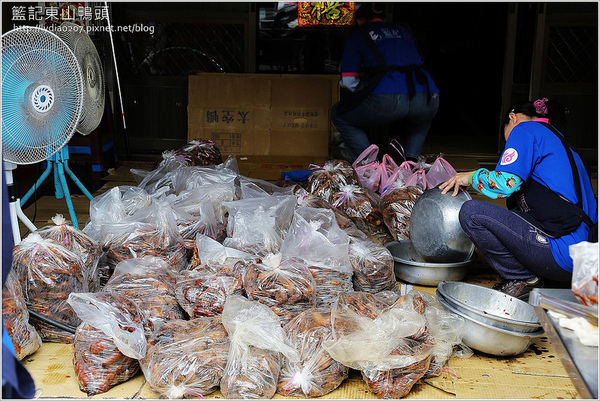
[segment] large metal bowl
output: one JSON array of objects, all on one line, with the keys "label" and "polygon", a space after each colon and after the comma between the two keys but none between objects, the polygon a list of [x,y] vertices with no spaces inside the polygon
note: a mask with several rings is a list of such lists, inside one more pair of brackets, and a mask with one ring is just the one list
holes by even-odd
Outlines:
[{"label": "large metal bowl", "polygon": [[475,253],[466,261],[451,263],[431,263],[425,262],[421,256],[415,251],[410,240],[392,241],[385,245],[393,256],[394,262],[394,270],[396,275],[400,280],[414,284],[428,286],[436,286],[444,281],[462,280],[466,275],[468,271],[468,266],[476,257]]},{"label": "large metal bowl", "polygon": [[528,303],[503,293],[499,291],[477,285],[461,282],[440,282],[436,292],[438,299],[442,298],[464,314],[493,327],[520,332],[535,332],[541,328],[537,315],[533,306]]},{"label": "large metal bowl", "polygon": [[545,331],[541,328],[535,332],[523,333],[502,329],[488,325],[469,316],[463,313],[452,306],[443,298],[439,298],[440,303],[447,309],[465,319],[463,343],[471,348],[488,354],[500,356],[512,356],[520,354],[526,351],[534,339],[543,335]]},{"label": "large metal bowl", "polygon": [[473,253],[475,247],[460,225],[458,215],[462,204],[471,198],[467,191],[462,190],[454,197],[451,192],[442,195],[439,186],[434,188],[427,190],[418,198],[413,207],[410,218],[410,238],[416,251],[426,262],[441,263],[463,262],[469,259]]}]

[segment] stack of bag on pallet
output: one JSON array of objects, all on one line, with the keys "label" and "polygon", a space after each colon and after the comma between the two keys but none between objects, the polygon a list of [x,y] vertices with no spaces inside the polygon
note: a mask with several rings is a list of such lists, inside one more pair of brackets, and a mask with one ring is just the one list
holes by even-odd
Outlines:
[{"label": "stack of bag on pallet", "polygon": [[[55,225],[35,231],[13,249],[13,279],[5,289],[10,292],[9,332],[22,357],[36,351],[44,340],[74,344],[73,366],[81,390],[90,396],[102,393],[142,371],[151,390],[163,398],[203,397],[218,390],[227,398],[272,398],[276,393],[286,396],[313,397],[329,394],[343,383],[351,369],[358,370],[374,395],[384,398],[403,398],[420,378],[437,376],[452,356],[469,357],[469,350],[462,343],[463,319],[448,313],[431,295],[415,290],[403,296],[394,275],[393,258],[384,244],[406,235],[411,206],[422,191],[437,184],[427,175],[446,165],[440,156],[431,166],[403,163],[397,166],[387,154],[375,170],[373,154],[353,165],[341,160],[329,160],[321,166],[312,166],[306,185],[281,186],[240,175],[234,156],[224,162],[215,143],[198,139],[177,150],[166,152],[153,171],[133,170],[138,186],[119,186],[100,194],[90,202],[90,217],[83,230],[76,230],[57,217]],[[383,172],[375,185],[374,170]]]}]

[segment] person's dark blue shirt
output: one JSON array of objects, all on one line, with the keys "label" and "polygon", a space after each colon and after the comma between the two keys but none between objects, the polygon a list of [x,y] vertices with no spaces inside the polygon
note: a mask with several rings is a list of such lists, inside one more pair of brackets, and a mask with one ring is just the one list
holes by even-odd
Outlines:
[{"label": "person's dark blue shirt", "polygon": [[[14,347],[4,327],[4,318],[2,324],[3,335],[2,340],[2,399],[34,398],[35,393],[35,386],[34,381],[30,374],[20,361],[15,355]],[[10,217],[8,193],[6,184],[4,164],[2,166],[2,265],[2,284],[3,286],[10,271],[12,262],[13,242],[13,237]]]}]

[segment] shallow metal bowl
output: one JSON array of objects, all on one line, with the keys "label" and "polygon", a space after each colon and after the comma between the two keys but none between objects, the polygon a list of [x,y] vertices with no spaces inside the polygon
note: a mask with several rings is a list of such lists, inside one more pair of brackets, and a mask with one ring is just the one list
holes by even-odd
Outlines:
[{"label": "shallow metal bowl", "polygon": [[477,257],[473,254],[468,260],[454,263],[433,263],[425,262],[421,256],[415,251],[410,240],[402,240],[388,243],[386,246],[394,258],[394,268],[396,276],[403,281],[415,284],[427,286],[435,286],[444,281],[462,280],[468,272],[468,265]]},{"label": "shallow metal bowl", "polygon": [[436,263],[459,262],[468,260],[473,253],[475,247],[460,225],[458,215],[462,204],[471,198],[467,191],[462,190],[454,197],[451,192],[442,195],[439,186],[426,191],[418,198],[413,207],[410,218],[410,238],[416,251],[425,261]]},{"label": "shallow metal bowl", "polygon": [[526,351],[534,339],[544,334],[543,327],[534,332],[524,333],[499,328],[488,325],[469,316],[463,313],[451,305],[443,298],[438,298],[441,304],[447,309],[465,319],[463,343],[471,348],[488,354],[500,356],[512,356],[520,354]]},{"label": "shallow metal bowl", "polygon": [[442,298],[461,312],[477,320],[494,327],[520,332],[534,332],[541,327],[534,307],[528,303],[499,291],[477,285],[461,282],[441,282],[438,286],[437,293],[438,299]]}]

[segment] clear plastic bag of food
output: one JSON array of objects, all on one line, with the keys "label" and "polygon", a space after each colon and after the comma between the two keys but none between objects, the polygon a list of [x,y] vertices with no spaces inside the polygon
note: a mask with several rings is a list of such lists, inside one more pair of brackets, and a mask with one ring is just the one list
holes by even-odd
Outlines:
[{"label": "clear plastic bag of food", "polygon": [[79,387],[79,389],[90,397],[107,391],[116,385],[126,381],[135,375],[139,370],[139,363],[137,359],[127,356],[120,351],[113,338],[94,326],[83,322],[75,331],[73,346],[73,365]]},{"label": "clear plastic bag of food", "polygon": [[351,272],[333,269],[322,266],[317,266],[308,264],[308,268],[312,274],[316,284],[316,306],[318,307],[329,306],[337,299],[340,294],[354,291],[352,280],[353,273]]},{"label": "clear plastic bag of food", "polygon": [[90,396],[105,392],[115,385],[125,381],[134,376],[139,368],[138,359],[145,356],[147,347],[145,333],[151,331],[151,326],[145,326],[141,312],[133,301],[125,297],[107,292],[96,293],[71,293],[68,302],[83,322],[77,329],[75,334],[73,363],[80,389]]},{"label": "clear plastic bag of food", "polygon": [[431,361],[428,370],[425,375],[424,378],[439,376],[450,358],[456,356],[460,358],[467,358],[473,355],[473,351],[463,343],[465,321],[463,317],[449,311],[440,303],[434,295],[421,291],[413,292],[423,299],[426,305],[425,314],[431,334],[435,339],[435,345],[433,349]]},{"label": "clear plastic bag of food", "polygon": [[177,281],[174,285],[176,299],[181,307],[185,310],[191,319],[206,316],[216,316],[221,314],[227,297],[234,294],[240,295],[244,295],[243,283],[240,279],[233,276],[189,270],[184,270],[177,275]]},{"label": "clear plastic bag of food", "polygon": [[222,243],[226,236],[226,226],[218,222],[214,214],[214,210],[209,204],[205,204],[204,209],[200,216],[194,216],[176,207],[172,207],[179,231],[184,241],[184,244],[188,253],[188,259],[190,258],[195,247],[196,237],[199,233],[210,237]]},{"label": "clear plastic bag of food", "polygon": [[353,271],[353,282],[354,290],[375,293],[382,291],[394,291],[398,292],[400,288],[396,280],[394,269],[394,260],[389,250],[384,246],[369,240],[363,240],[350,237],[349,253],[349,257]]},{"label": "clear plastic bag of food", "polygon": [[261,261],[249,264],[243,280],[244,288],[249,299],[260,302],[271,308],[280,318],[283,322],[287,322],[297,314],[316,305],[316,284],[312,274],[303,260],[294,258],[283,258],[282,253],[266,255]]},{"label": "clear plastic bag of food", "polygon": [[109,225],[103,226],[101,234],[102,241],[101,245],[107,256],[107,271],[100,270],[101,282],[105,284],[107,276],[109,279],[115,267],[118,263],[131,258],[139,258],[145,256],[155,256],[163,259],[176,270],[183,270],[187,264],[187,255],[183,239],[180,233],[174,216],[169,207],[161,207],[155,203],[153,205],[131,217]]},{"label": "clear plastic bag of food", "polygon": [[414,186],[405,187],[407,186],[393,189],[385,194],[381,200],[381,210],[383,215],[383,219],[385,224],[396,241],[410,239],[410,219],[414,205],[423,192],[422,188]]},{"label": "clear plastic bag of food", "polygon": [[51,219],[53,224],[46,225],[37,229],[36,232],[44,238],[49,238],[55,240],[74,252],[79,253],[88,272],[89,284],[89,292],[97,292],[100,288],[100,282],[97,269],[101,254],[101,249],[98,243],[87,234],[71,225],[67,224],[62,214],[58,214]]},{"label": "clear plastic bag of food", "polygon": [[216,224],[225,226],[227,222],[227,210],[221,203],[237,200],[233,183],[216,183],[202,186],[180,192],[173,201],[174,206],[182,209],[192,215],[197,216],[203,219],[216,220]]},{"label": "clear plastic bag of food", "polygon": [[598,243],[592,243],[585,241],[569,246],[569,253],[573,261],[573,271],[571,287],[573,293],[580,301],[584,305],[589,306],[598,305],[598,274],[599,270],[598,257]]},{"label": "clear plastic bag of food", "polygon": [[162,197],[156,201],[158,207],[171,211],[178,230],[183,240],[188,260],[192,257],[196,242],[196,235],[202,234],[210,237],[218,241],[223,241],[226,236],[226,226],[218,221],[215,215],[213,206],[208,202],[204,202],[199,205],[200,214],[191,214],[170,199]]},{"label": "clear plastic bag of food", "polygon": [[308,181],[309,185],[309,192],[327,201],[331,201],[331,195],[336,192],[340,191],[343,186],[350,185],[355,185],[360,186],[360,180],[357,173],[350,163],[344,160],[329,160],[322,166],[313,165],[309,166],[313,171],[309,177]]},{"label": "clear plastic bag of food", "polygon": [[414,384],[424,377],[424,372],[427,371],[431,356],[417,361],[410,365],[401,368],[385,370],[362,370],[361,375],[368,386],[370,391],[378,397],[385,399],[399,399],[405,397],[411,391]]},{"label": "clear plastic bag of food", "polygon": [[201,234],[197,234],[194,254],[188,266],[188,270],[195,270],[208,273],[228,275],[235,277],[242,280],[248,263],[252,262],[256,259],[254,255],[233,248],[227,247],[211,238]]},{"label": "clear plastic bag of food", "polygon": [[202,397],[217,390],[221,381],[228,359],[230,343],[227,332],[222,324],[220,315],[215,317],[205,317],[189,320],[181,320],[167,321],[158,327],[148,340],[148,349],[145,357],[140,360],[140,366],[151,390],[163,398],[172,399]]},{"label": "clear plastic bag of food", "polygon": [[304,260],[312,274],[316,284],[316,305],[324,305],[332,303],[340,292],[352,291],[352,269],[348,255],[349,245],[349,239],[346,233],[338,227],[334,212],[330,209],[326,209],[306,207],[300,207],[294,213],[294,218],[282,246],[281,252],[284,258],[298,258]]},{"label": "clear plastic bag of food", "polygon": [[[371,391],[379,397],[387,399],[399,399],[404,397],[410,392],[412,388],[428,371],[432,355],[421,359],[417,357],[415,362],[401,368],[396,368],[388,370],[362,370],[361,375]],[[421,355],[430,351],[435,343],[435,339],[425,330],[417,335],[413,336],[409,339],[410,347],[401,347],[393,352],[403,355],[408,354]]]},{"label": "clear plastic bag of food", "polygon": [[[129,170],[134,179],[138,185],[143,181],[145,177],[149,175],[150,171],[143,169],[130,168]],[[111,169],[109,169],[109,174],[111,173]]]},{"label": "clear plastic bag of food", "polygon": [[325,348],[333,358],[347,366],[359,370],[367,369],[374,370],[386,370],[404,367],[430,356],[431,349],[417,356],[412,353],[400,354],[392,352],[401,347],[411,347],[410,338],[419,335],[426,329],[426,319],[414,306],[398,293],[387,291],[383,291],[375,294],[360,292],[341,294],[339,298],[332,306],[333,338],[324,344]]},{"label": "clear plastic bag of food", "polygon": [[316,195],[310,193],[304,189],[300,189],[295,192],[297,199],[297,207],[308,207],[325,209],[329,209],[333,211],[335,215],[336,220],[340,228],[344,229],[351,227],[355,227],[355,225],[349,217],[343,212],[339,209],[335,208],[330,202],[325,200],[321,198]]},{"label": "clear plastic bag of food", "polygon": [[325,342],[324,347],[334,359],[352,368],[360,370],[363,378],[373,393],[382,398],[402,398],[411,390],[413,385],[427,372],[436,340],[430,334],[425,315],[425,301],[414,290],[402,298],[395,292],[383,291],[375,294],[360,292],[349,294],[342,294],[338,300],[332,307],[333,339]]},{"label": "clear plastic bag of food", "polygon": [[300,258],[312,265],[321,265],[332,269],[350,272],[351,268],[348,253],[349,239],[347,235],[338,225],[333,211],[329,209],[323,209],[308,207],[300,207],[294,211],[294,216],[281,248],[281,253],[286,257]]},{"label": "clear plastic bag of food", "polygon": [[299,362],[299,355],[296,349],[290,342],[284,332],[277,315],[268,307],[259,302],[249,300],[244,297],[235,295],[228,298],[223,311],[222,320],[231,341],[227,363],[220,385],[221,392],[226,399],[245,399],[272,398],[276,391],[281,365],[281,358],[285,357],[293,362]]},{"label": "clear plastic bag of food", "polygon": [[329,307],[307,309],[284,326],[284,330],[291,342],[297,350],[300,356],[300,361],[294,362],[285,358],[282,367],[277,386],[277,392],[285,396],[317,397],[325,395],[336,389],[348,376],[349,368],[331,358],[322,346],[323,342],[332,337],[331,311]]},{"label": "clear plastic bag of food", "polygon": [[235,248],[242,251],[263,256],[269,254],[279,252],[285,234],[291,222],[296,202],[295,195],[272,195],[263,197],[244,199],[237,201],[223,203],[229,213],[227,228],[228,237],[223,242],[224,246]]},{"label": "clear plastic bag of food", "polygon": [[152,204],[152,197],[142,188],[130,186],[117,186],[95,197],[90,202],[90,216],[85,226],[82,231],[101,244],[101,230],[103,226],[117,223],[128,216],[132,216],[139,211],[144,209]]},{"label": "clear plastic bag of food", "polygon": [[186,165],[196,166],[217,165],[224,163],[222,157],[220,150],[214,141],[200,138],[196,138],[191,140],[182,147],[173,151],[174,157],[185,159]]},{"label": "clear plastic bag of food", "polygon": [[[170,173],[180,168],[187,166],[189,162],[184,157],[179,157],[171,150],[162,153],[162,159],[157,167],[150,171],[146,172],[138,183],[138,187],[143,189],[150,194],[154,194],[158,191],[162,191],[166,190],[166,193],[172,193],[172,185]],[[135,169],[130,170],[134,176],[141,173],[136,173]]]},{"label": "clear plastic bag of food", "polygon": [[124,260],[117,265],[113,274],[102,291],[118,294],[134,301],[143,315],[145,323],[153,323],[159,320],[171,320],[184,319],[185,315],[177,301],[173,287],[176,281],[176,270],[161,258],[149,256]]},{"label": "clear plastic bag of food", "polygon": [[[89,292],[90,279],[88,270],[81,258],[81,254],[71,251],[61,244],[51,239],[44,239],[34,231],[13,248],[13,255],[12,268],[17,274],[18,279],[22,284],[27,307],[33,312],[74,329],[82,322],[66,301],[70,293]],[[30,315],[31,322],[38,331],[43,341],[71,343],[73,339],[73,333]]]},{"label": "clear plastic bag of food", "polygon": [[11,340],[15,350],[16,357],[20,360],[33,353],[41,347],[42,341],[36,329],[29,322],[29,314],[25,300],[22,287],[17,278],[15,271],[11,269],[8,274],[2,292],[2,316],[4,326]]},{"label": "clear plastic bag of food", "polygon": [[177,169],[170,174],[170,178],[173,186],[173,193],[178,194],[186,190],[191,190],[216,184],[235,185],[235,182],[238,176],[235,172],[225,167],[219,168],[216,166],[191,166]]},{"label": "clear plastic bag of food", "polygon": [[239,178],[240,198],[243,199],[262,197],[272,195],[293,195],[294,189],[293,187],[281,187],[267,181],[259,179],[241,176]]},{"label": "clear plastic bag of food", "polygon": [[240,174],[239,167],[236,156],[232,155],[228,155],[226,160],[224,161],[222,165],[220,165],[216,166],[217,169],[221,169],[226,170],[234,174],[238,175]]},{"label": "clear plastic bag of food", "polygon": [[336,192],[331,195],[331,202],[333,206],[340,209],[351,218],[358,228],[368,234],[374,240],[382,244],[389,242],[393,239],[383,221],[383,216],[380,209],[380,198],[376,193],[366,188],[362,188],[355,185],[350,185],[342,187],[340,191]]},{"label": "clear plastic bag of food", "polygon": [[133,300],[118,294],[103,291],[95,293],[71,293],[67,301],[82,321],[102,331],[114,341],[120,352],[131,358],[139,359],[145,356],[147,346],[144,332],[150,327],[144,324],[143,315]]},{"label": "clear plastic bag of food", "polygon": [[366,220],[373,224],[380,224],[381,218],[378,216],[379,198],[374,192],[356,185],[347,185],[331,195],[331,202],[334,207],[339,208],[347,215],[354,220]]}]

